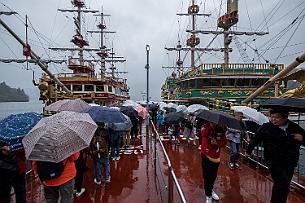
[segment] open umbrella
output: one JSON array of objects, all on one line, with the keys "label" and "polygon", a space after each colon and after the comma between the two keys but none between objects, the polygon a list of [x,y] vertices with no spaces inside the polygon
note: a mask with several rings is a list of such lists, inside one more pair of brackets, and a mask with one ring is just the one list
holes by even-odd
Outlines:
[{"label": "open umbrella", "polygon": [[264,123],[270,122],[269,121],[268,117],[263,114],[255,109],[245,106],[233,106],[230,108],[236,112],[241,112],[245,118],[246,118],[257,123],[257,124],[262,125]]},{"label": "open umbrella", "polygon": [[179,112],[186,112],[187,111],[187,107],[184,105],[179,105],[176,107],[176,111]]},{"label": "open umbrella", "polygon": [[45,107],[45,110],[50,111],[57,112],[66,111],[70,111],[79,112],[85,109],[90,107],[91,106],[84,101],[80,99],[70,100],[72,99],[66,99],[64,100],[60,100],[49,105]]},{"label": "open umbrella", "polygon": [[22,139],[37,123],[42,117],[42,115],[35,113],[32,112],[28,113],[24,113],[13,115],[11,115],[0,121],[0,140],[5,143],[9,145],[11,149],[16,150],[22,148]]},{"label": "open umbrella", "polygon": [[305,112],[305,99],[301,98],[273,98],[264,101],[259,104],[260,107],[271,108],[284,108],[288,110],[288,111],[297,112]]},{"label": "open umbrella", "polygon": [[136,110],[131,106],[121,106],[120,109],[121,112],[126,115],[132,120],[137,120],[138,118],[138,114]]},{"label": "open umbrella", "polygon": [[215,110],[203,110],[199,113],[198,112],[197,117],[211,122],[215,123],[224,128],[230,128],[240,130],[244,130],[245,127],[244,126],[242,122],[234,118],[233,116],[226,114],[223,112]]},{"label": "open umbrella", "polygon": [[63,111],[52,116],[41,119],[33,128],[23,139],[22,142],[24,146],[26,158],[30,160],[45,161],[58,163],[80,150],[89,146],[89,145],[97,127],[95,123],[88,114],[84,113],[71,112],[67,111]]},{"label": "open umbrella", "polygon": [[193,104],[188,107],[187,108],[187,112],[190,113],[194,113],[198,110],[208,110],[208,108],[207,107],[200,104]]},{"label": "open umbrella", "polygon": [[92,106],[92,107],[86,109],[81,112],[86,113],[88,113],[95,122],[98,123],[103,122],[108,124],[111,123],[121,123],[126,122],[126,119],[123,113],[115,109],[107,107],[96,106]]},{"label": "open umbrella", "polygon": [[129,117],[125,115],[124,115],[126,119],[126,121],[119,123],[111,123],[109,124],[109,128],[110,128],[116,131],[125,131],[129,129],[133,126],[131,121]]},{"label": "open umbrella", "polygon": [[166,114],[164,120],[165,118],[165,122],[169,124],[177,124],[183,121],[184,119],[185,121],[185,116],[183,112],[173,112]]}]

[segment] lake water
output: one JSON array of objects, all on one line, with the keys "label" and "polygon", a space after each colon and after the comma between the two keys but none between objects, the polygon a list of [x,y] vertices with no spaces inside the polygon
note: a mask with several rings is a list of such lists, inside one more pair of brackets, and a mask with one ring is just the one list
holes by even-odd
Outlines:
[{"label": "lake water", "polygon": [[41,101],[37,101],[33,100],[32,101],[26,102],[0,102],[0,120],[10,115],[11,114],[16,114],[20,113],[31,112],[42,113],[43,104]]}]

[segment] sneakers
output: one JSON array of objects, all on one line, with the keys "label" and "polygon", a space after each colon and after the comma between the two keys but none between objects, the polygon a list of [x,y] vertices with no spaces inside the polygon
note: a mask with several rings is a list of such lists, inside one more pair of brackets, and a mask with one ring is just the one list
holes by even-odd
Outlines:
[{"label": "sneakers", "polygon": [[120,156],[118,156],[118,158],[117,156],[115,160],[118,161],[120,160]]},{"label": "sneakers", "polygon": [[81,188],[81,191],[80,192],[76,192],[76,197],[80,197],[85,191],[85,188]]},{"label": "sneakers", "polygon": [[110,175],[109,177],[105,179],[105,183],[110,183],[111,179]]},{"label": "sneakers", "polygon": [[213,199],[217,201],[220,199],[218,195],[213,191],[212,192],[212,199]]},{"label": "sneakers", "polygon": [[212,203],[213,201],[212,197],[208,197],[207,195],[206,199],[206,203]]},{"label": "sneakers", "polygon": [[232,170],[235,168],[233,163],[229,162],[228,163],[228,167]]},{"label": "sneakers", "polygon": [[201,150],[201,145],[199,145],[198,150],[202,151]]},{"label": "sneakers", "polygon": [[94,183],[97,183],[95,184],[100,185],[101,183],[101,181],[97,181],[95,177],[94,179]]},{"label": "sneakers", "polygon": [[235,163],[235,167],[237,170],[240,166],[238,163]]}]

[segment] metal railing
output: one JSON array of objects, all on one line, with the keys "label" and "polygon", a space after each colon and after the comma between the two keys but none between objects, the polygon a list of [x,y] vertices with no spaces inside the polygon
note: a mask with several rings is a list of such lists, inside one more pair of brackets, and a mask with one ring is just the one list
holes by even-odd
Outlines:
[{"label": "metal railing", "polygon": [[158,141],[166,160],[168,167],[168,171],[169,173],[167,185],[168,191],[168,203],[172,203],[174,200],[174,195],[173,197],[174,191],[174,184],[176,188],[180,198],[181,202],[185,203],[187,202],[184,194],[179,183],[172,166],[171,162],[163,144],[159,134],[153,122],[150,119],[150,121],[152,128],[153,131],[155,135],[155,146],[154,144],[155,149],[154,149],[156,154],[156,145],[157,141]]},{"label": "metal railing", "polygon": [[[259,166],[264,168],[267,169],[269,169],[268,168],[265,163],[264,158],[264,149],[262,145],[263,144],[258,145],[253,151],[250,157],[248,157],[246,156],[245,151],[247,148],[249,143],[247,140],[243,139],[241,144],[241,148],[244,149],[240,152],[243,157],[246,157],[250,160],[257,164],[257,168]],[[300,161],[301,160],[305,162],[305,159],[300,159],[294,173],[293,180],[291,181],[292,185],[293,185],[300,188],[300,189],[305,190],[305,167],[304,165],[302,170],[304,171],[302,174],[301,171],[301,166],[302,168]],[[252,140],[255,134],[255,133],[248,131],[247,131],[250,140]],[[305,147],[301,146],[300,152],[300,158],[304,152],[305,155]],[[303,178],[304,180],[303,182],[301,182],[301,178]]]}]

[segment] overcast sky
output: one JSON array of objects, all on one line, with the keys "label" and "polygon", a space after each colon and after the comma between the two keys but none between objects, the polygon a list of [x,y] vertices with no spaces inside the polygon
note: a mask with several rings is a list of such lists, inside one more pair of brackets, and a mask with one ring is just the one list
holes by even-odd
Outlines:
[{"label": "overcast sky", "polygon": [[[150,94],[153,100],[160,100],[160,89],[163,82],[172,71],[162,69],[161,66],[172,66],[176,59],[176,53],[167,53],[163,47],[173,47],[179,38],[184,45],[188,35],[185,31],[190,19],[186,17],[177,17],[176,13],[185,12],[190,1],[186,0],[87,0],[86,4],[88,9],[103,9],[104,13],[112,15],[105,20],[110,31],[117,31],[113,36],[106,36],[106,45],[109,47],[113,46],[118,56],[125,56],[127,62],[122,64],[118,63],[119,70],[128,72],[127,78],[132,99],[137,100],[141,99],[141,92],[146,91],[146,71],[144,67],[146,63],[145,47],[147,43],[151,46],[150,57]],[[240,0],[239,10],[240,20],[236,29],[240,31],[270,31],[269,35],[258,37],[240,37],[241,43],[250,59],[256,62],[264,62],[263,58],[273,62],[288,64],[305,49],[304,30],[304,11],[288,32],[283,32],[283,37],[275,41],[279,35],[298,15],[305,7],[305,0]],[[29,35],[30,43],[36,53],[44,58],[63,58],[69,56],[69,53],[57,53],[51,52],[46,48],[57,46],[72,46],[70,41],[74,33],[73,20],[73,14],[58,12],[57,8],[72,8],[70,0],[51,0],[47,1],[35,0],[1,0],[0,11],[8,11],[12,9],[20,14],[16,16],[1,16],[2,20],[6,22],[16,33],[24,39],[25,29],[20,19],[27,14],[34,29],[30,28]],[[25,65],[17,64],[6,64],[0,63],[0,81],[4,81],[11,86],[23,88],[31,95],[37,95],[38,89],[31,84],[32,77],[32,71],[25,70]],[[225,12],[225,7],[220,4],[225,5],[226,0],[206,0],[198,2],[202,12],[213,14],[210,18],[201,18],[196,21],[199,29],[216,30],[217,17]],[[22,47],[0,26],[0,58],[22,58]],[[222,53],[204,54],[202,60],[198,64],[202,62],[209,63],[222,63]],[[97,19],[88,15],[84,18],[85,28],[94,29]],[[233,52],[230,57],[232,62],[242,62],[239,52],[235,49],[236,45],[232,41]],[[100,36],[83,34],[91,43],[92,47],[98,47]],[[206,47],[214,36],[201,36],[201,47]],[[223,36],[219,36],[210,47],[218,48],[222,47]],[[62,72],[65,66],[53,65],[49,68],[55,73]],[[30,68],[35,70],[35,78],[37,82],[41,72],[37,66],[30,64]],[[184,65],[189,66],[190,61],[189,56],[185,57]],[[254,52],[255,48],[264,56],[259,58]],[[291,36],[291,38],[286,49],[281,53],[283,47]]]}]

